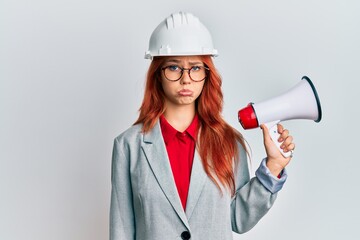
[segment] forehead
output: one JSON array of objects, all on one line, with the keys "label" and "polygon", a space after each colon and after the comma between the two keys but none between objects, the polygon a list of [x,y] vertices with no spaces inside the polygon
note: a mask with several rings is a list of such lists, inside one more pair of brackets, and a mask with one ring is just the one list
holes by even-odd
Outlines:
[{"label": "forehead", "polygon": [[170,57],[166,57],[165,62],[172,62],[184,64],[189,63],[189,64],[196,63],[202,63],[202,60],[200,56],[168,56]]}]

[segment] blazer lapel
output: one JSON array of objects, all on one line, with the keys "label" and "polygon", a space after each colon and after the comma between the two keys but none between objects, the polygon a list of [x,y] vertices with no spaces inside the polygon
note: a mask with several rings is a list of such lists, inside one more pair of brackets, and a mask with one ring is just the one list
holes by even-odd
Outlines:
[{"label": "blazer lapel", "polygon": [[206,180],[207,178],[207,174],[205,173],[201,159],[197,151],[195,150],[194,158],[193,163],[189,190],[186,207],[186,215],[189,220],[191,216],[205,185]]},{"label": "blazer lapel", "polygon": [[183,222],[188,229],[190,229],[190,227],[179,197],[174,180],[164,141],[162,135],[160,127],[159,120],[152,130],[148,133],[144,135],[142,147],[151,168],[155,176],[160,187],[175,211],[179,217]]}]

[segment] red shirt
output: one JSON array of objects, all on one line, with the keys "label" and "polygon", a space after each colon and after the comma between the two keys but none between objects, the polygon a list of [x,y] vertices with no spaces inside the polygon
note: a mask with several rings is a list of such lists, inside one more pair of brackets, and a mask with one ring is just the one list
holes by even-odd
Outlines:
[{"label": "red shirt", "polygon": [[194,119],[187,129],[183,132],[179,132],[169,124],[163,115],[160,118],[161,129],[168,155],[173,174],[174,179],[179,195],[182,205],[185,211],[189,187],[192,167],[196,142],[198,125],[198,118],[196,114]]}]

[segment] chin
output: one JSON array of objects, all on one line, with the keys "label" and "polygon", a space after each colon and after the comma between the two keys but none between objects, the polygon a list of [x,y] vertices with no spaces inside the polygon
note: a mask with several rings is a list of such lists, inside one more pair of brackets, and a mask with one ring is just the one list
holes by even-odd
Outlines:
[{"label": "chin", "polygon": [[188,98],[180,100],[179,103],[185,105],[193,104],[195,101],[195,99],[191,97],[188,97]]}]

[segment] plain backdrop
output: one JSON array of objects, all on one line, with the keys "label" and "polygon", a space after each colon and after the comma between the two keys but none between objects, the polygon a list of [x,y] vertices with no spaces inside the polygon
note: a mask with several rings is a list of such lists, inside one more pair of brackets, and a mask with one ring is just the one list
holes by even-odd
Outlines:
[{"label": "plain backdrop", "polygon": [[311,78],[321,99],[323,118],[319,124],[309,120],[293,120],[282,123],[290,130],[297,145],[294,158],[288,168],[289,178],[270,212],[249,232],[241,235],[234,234],[234,239],[292,239],[360,239],[358,228],[360,211],[358,142],[360,49],[360,2],[355,0],[245,0],[235,1],[187,0],[177,1],[51,0],[0,0],[0,240],[93,240],[108,239],[108,223],[110,196],[110,170],[113,139],[136,120],[143,93],[145,74],[150,61],[143,59],[152,30],[172,12],[189,11],[199,17],[213,35],[214,43],[220,54],[215,62],[223,78],[224,104],[223,118],[244,134],[252,149],[252,175],[265,154],[260,129],[243,130],[237,120],[237,111],[251,102],[257,102],[284,92],[298,83],[304,74]]}]

